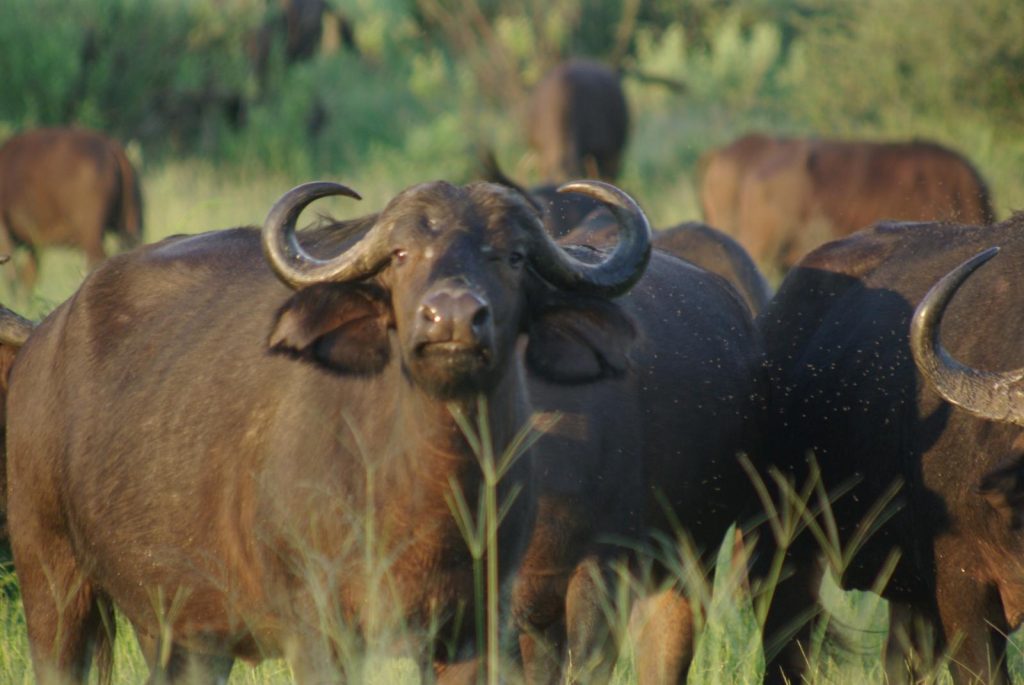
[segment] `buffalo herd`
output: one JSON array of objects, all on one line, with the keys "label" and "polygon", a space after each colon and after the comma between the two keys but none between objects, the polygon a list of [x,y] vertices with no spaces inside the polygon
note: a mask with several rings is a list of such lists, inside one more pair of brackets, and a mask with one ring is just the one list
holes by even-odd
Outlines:
[{"label": "buffalo herd", "polygon": [[[297,230],[301,212],[322,197],[360,195],[334,182],[299,184],[274,203],[263,225],[166,238],[105,259],[102,236],[110,230],[131,248],[142,239],[141,182],[119,143],[83,128],[43,129],[15,135],[0,149],[0,231],[6,252],[47,246],[78,246],[93,268],[76,292],[38,324],[0,307],[0,431],[3,435],[0,510],[15,562],[36,678],[43,684],[85,683],[93,666],[109,681],[117,610],[136,634],[154,683],[225,683],[235,661],[283,658],[301,684],[360,679],[351,655],[383,644],[414,659],[426,681],[477,683],[497,662],[528,683],[608,683],[632,609],[636,676],[645,685],[685,682],[705,606],[689,590],[735,523],[736,567],[762,597],[767,682],[800,682],[807,672],[823,574],[832,572],[845,588],[874,590],[891,602],[890,678],[904,682],[934,677],[921,652],[947,651],[954,683],[1007,681],[1007,636],[1024,621],[1024,359],[1014,317],[1024,298],[1024,214],[997,224],[983,179],[963,156],[932,142],[877,143],[750,134],[704,155],[698,167],[703,219],[654,230],[635,199],[609,182],[621,171],[630,118],[619,72],[595,62],[574,59],[542,78],[529,105],[528,129],[545,183],[528,189],[506,177],[490,154],[479,179],[461,186],[437,180],[406,188],[374,213]],[[318,26],[327,3],[291,3],[311,7]]]}]

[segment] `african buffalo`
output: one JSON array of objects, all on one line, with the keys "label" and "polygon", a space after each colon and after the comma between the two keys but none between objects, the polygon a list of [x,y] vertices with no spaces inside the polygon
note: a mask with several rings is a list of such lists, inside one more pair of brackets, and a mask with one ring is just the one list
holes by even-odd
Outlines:
[{"label": "african buffalo", "polygon": [[[115,604],[140,633],[154,672],[206,682],[226,677],[235,658],[286,657],[298,683],[335,682],[343,650],[377,642],[397,627],[421,661],[442,669],[471,655],[476,600],[474,564],[453,508],[476,512],[484,473],[472,439],[458,427],[457,414],[484,425],[497,455],[508,449],[533,412],[526,373],[556,389],[622,375],[636,328],[612,300],[637,282],[650,256],[650,228],[640,209],[623,192],[598,182],[574,183],[567,189],[600,198],[622,222],[623,238],[611,253],[583,263],[546,236],[535,210],[515,192],[483,182],[459,187],[436,181],[406,189],[377,214],[317,230],[301,248],[293,228],[303,207],[321,196],[357,194],[334,183],[306,184],[284,194],[268,215],[262,235],[251,227],[171,239],[114,258],[89,275],[77,293],[42,322],[19,354],[11,374],[8,453],[10,531],[37,676],[43,682],[82,682],[95,645],[103,664],[109,663],[108,607]],[[525,550],[537,504],[534,463],[557,457],[540,444],[510,466],[496,488],[501,510],[496,571],[504,586]]]},{"label": "african buffalo", "polygon": [[880,220],[927,220],[985,224],[995,221],[987,187],[978,172],[960,155],[935,143],[921,141],[881,143],[841,140],[774,138],[756,134],[746,136],[708,155],[702,165],[700,192],[705,220],[740,240],[760,265],[785,270],[818,244],[844,236]]},{"label": "african buffalo", "polygon": [[[836,526],[832,544],[850,557],[841,574],[845,587],[865,589],[881,582],[883,594],[935,628],[939,647],[955,649],[951,666],[955,682],[1006,680],[1005,638],[1024,618],[1024,571],[1021,566],[1020,501],[1020,429],[1012,425],[1013,377],[970,372],[933,347],[938,319],[943,318],[942,343],[965,364],[987,369],[1024,365],[1019,341],[1024,339],[1024,325],[1017,314],[1024,292],[1019,275],[1024,269],[1024,214],[997,225],[976,227],[950,224],[885,223],[816,249],[795,266],[758,320],[765,341],[770,388],[769,463],[801,487],[809,475],[808,455],[812,453],[820,469],[822,487],[834,497],[831,507]],[[775,638],[814,602],[815,559],[822,549],[806,532],[788,551],[795,575],[780,584],[764,635]],[[913,311],[930,287],[951,269],[990,245],[1002,245],[1003,253],[962,289],[942,316],[953,285],[922,303],[911,333]],[[794,646],[769,667],[769,680],[778,681],[784,673],[795,683],[805,656]],[[817,519],[826,538],[831,525],[823,515]]]},{"label": "african buffalo", "polygon": [[[559,446],[541,466],[539,511],[536,528],[514,588],[513,610],[524,633],[521,641],[528,683],[560,682],[559,669],[567,682],[598,683],[609,679],[616,651],[607,612],[610,600],[600,586],[612,586],[616,560],[644,563],[645,553],[686,532],[700,552],[715,550],[746,500],[734,483],[747,483],[736,454],[751,451],[758,443],[756,419],[763,395],[759,382],[760,347],[749,311],[738,295],[719,277],[671,255],[655,250],[644,276],[618,303],[637,325],[638,337],[626,375],[593,383],[583,392],[537,380],[530,385],[538,407],[562,415],[562,422],[540,440]],[[670,683],[684,677],[692,654],[693,632],[691,609],[678,579],[643,601],[649,623],[638,641],[638,669],[643,683]],[[560,241],[574,252],[596,258],[604,251],[568,245],[572,235]],[[654,570],[657,579],[667,579],[662,557]]]},{"label": "african buffalo", "polygon": [[589,177],[613,180],[617,177],[629,130],[629,113],[619,73],[602,64],[591,60],[574,59],[560,64],[547,73],[534,89],[528,105],[526,128],[529,146],[540,156],[540,173],[546,180],[561,181],[572,178]]},{"label": "african buffalo", "polygon": [[23,132],[8,139],[0,149],[0,252],[9,253],[14,245],[24,245],[30,250],[30,263],[23,278],[29,286],[35,281],[39,248],[57,245],[79,247],[85,252],[90,267],[94,267],[106,257],[103,245],[105,231],[114,232],[127,247],[138,243],[142,235],[142,207],[139,180],[122,147],[115,141],[97,132],[78,128],[47,128]]},{"label": "african buffalo", "polygon": [[[563,416],[564,423],[541,441],[560,440],[559,460],[548,460],[541,476],[541,514],[515,589],[513,609],[523,633],[521,643],[527,682],[600,682],[607,679],[616,654],[600,584],[609,584],[617,560],[643,564],[644,554],[627,553],[620,543],[625,540],[650,552],[656,541],[677,535],[680,523],[703,552],[717,547],[727,526],[754,496],[742,488],[748,482],[735,456],[758,446],[757,415],[764,396],[757,364],[760,348],[750,317],[769,299],[768,285],[740,244],[718,231],[700,224],[683,224],[657,233],[651,264],[639,284],[619,301],[637,324],[642,342],[631,354],[631,374],[590,385],[584,394],[532,382],[531,393],[539,405]],[[693,609],[677,584],[645,598],[635,607],[633,627],[639,628],[637,666],[642,684],[669,683],[685,678],[693,647]],[[503,174],[491,152],[481,158],[484,178],[516,189],[543,212],[545,226],[568,249],[594,255],[615,246],[619,230],[612,216],[585,197],[554,205],[559,198],[544,186],[527,190]],[[694,388],[715,388],[711,394]]]}]

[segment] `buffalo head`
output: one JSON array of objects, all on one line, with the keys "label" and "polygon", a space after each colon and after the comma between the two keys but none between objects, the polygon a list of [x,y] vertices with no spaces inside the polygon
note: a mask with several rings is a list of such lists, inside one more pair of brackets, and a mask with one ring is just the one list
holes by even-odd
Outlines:
[{"label": "buffalo head", "polygon": [[563,186],[562,191],[584,194],[603,202],[618,219],[621,231],[617,247],[602,260],[581,260],[562,249],[545,233],[537,209],[512,190],[483,182],[461,187],[435,182],[414,186],[397,195],[380,213],[361,222],[362,236],[337,256],[323,260],[309,254],[298,242],[294,225],[301,210],[316,198],[332,195],[359,196],[352,190],[333,183],[310,183],[291,190],[271,209],[263,229],[264,251],[275,272],[286,284],[299,290],[283,307],[270,338],[271,348],[310,357],[340,373],[367,375],[379,372],[396,354],[406,377],[432,395],[450,399],[491,389],[508,373],[519,333],[529,334],[526,360],[534,372],[556,382],[585,382],[623,371],[626,348],[634,335],[629,319],[607,300],[628,290],[642,274],[650,253],[650,227],[642,211],[624,192],[601,182],[580,182]]}]

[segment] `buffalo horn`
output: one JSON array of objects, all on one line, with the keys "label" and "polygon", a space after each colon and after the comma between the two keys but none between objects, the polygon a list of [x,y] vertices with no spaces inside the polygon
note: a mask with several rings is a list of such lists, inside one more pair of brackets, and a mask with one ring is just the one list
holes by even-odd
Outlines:
[{"label": "buffalo horn", "polygon": [[34,329],[36,325],[31,321],[0,305],[0,344],[8,345],[17,348],[23,346]]},{"label": "buffalo horn", "polygon": [[598,181],[574,181],[559,187],[558,192],[569,192],[587,195],[605,204],[615,217],[619,226],[619,239],[613,251],[602,261],[592,264],[575,259],[563,249],[546,233],[538,221],[531,257],[532,263],[537,272],[554,285],[570,290],[606,297],[614,297],[627,291],[641,277],[649,259],[651,250],[651,229],[645,214],[630,196],[615,186]]},{"label": "buffalo horn", "polygon": [[934,285],[918,306],[911,323],[910,342],[913,355],[919,370],[934,390],[949,402],[979,417],[1024,425],[1021,400],[1024,393],[1024,369],[1006,372],[988,372],[967,367],[952,357],[938,340],[938,329],[946,307],[953,296],[970,274],[998,253],[999,247],[992,247],[974,256],[947,274]]},{"label": "buffalo horn", "polygon": [[358,242],[338,256],[324,260],[310,255],[300,246],[295,230],[295,225],[299,215],[308,204],[323,197],[338,195],[361,199],[360,195],[346,186],[329,182],[312,182],[295,187],[283,195],[272,207],[265,220],[262,232],[262,242],[265,255],[272,268],[283,281],[293,288],[300,288],[322,282],[345,282],[363,278],[379,270],[390,257],[383,231],[371,230]]}]

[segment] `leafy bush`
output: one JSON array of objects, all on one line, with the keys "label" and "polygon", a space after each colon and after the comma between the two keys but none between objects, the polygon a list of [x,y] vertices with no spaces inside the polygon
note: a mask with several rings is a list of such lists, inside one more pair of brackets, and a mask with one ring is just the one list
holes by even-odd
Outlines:
[{"label": "leafy bush", "polygon": [[216,125],[229,101],[243,93],[247,75],[242,36],[259,17],[250,1],[215,3],[205,0],[70,0],[12,0],[6,4],[0,34],[0,64],[4,64],[8,87],[0,103],[0,117],[19,127],[76,122],[149,143],[160,143],[179,151],[199,144],[203,133]]}]

